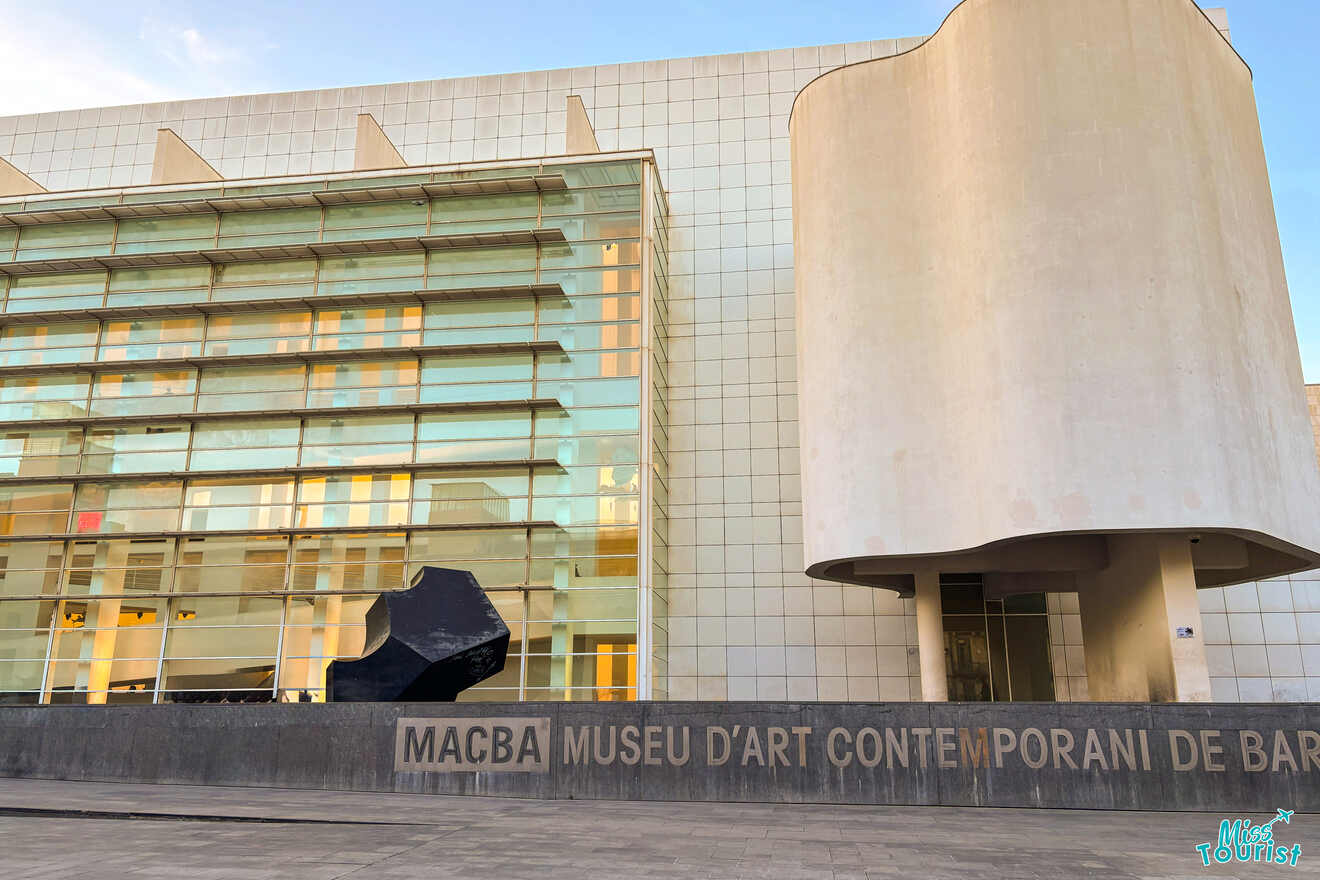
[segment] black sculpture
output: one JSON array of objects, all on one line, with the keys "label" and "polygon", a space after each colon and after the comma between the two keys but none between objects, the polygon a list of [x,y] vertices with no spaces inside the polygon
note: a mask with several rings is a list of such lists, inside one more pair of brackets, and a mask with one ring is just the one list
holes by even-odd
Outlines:
[{"label": "black sculpture", "polygon": [[393,701],[455,701],[458,693],[503,670],[510,637],[509,629],[470,572],[426,566],[417,573],[407,591],[381,593],[366,614],[366,648],[362,659],[331,662],[326,674],[327,700],[346,702]]}]

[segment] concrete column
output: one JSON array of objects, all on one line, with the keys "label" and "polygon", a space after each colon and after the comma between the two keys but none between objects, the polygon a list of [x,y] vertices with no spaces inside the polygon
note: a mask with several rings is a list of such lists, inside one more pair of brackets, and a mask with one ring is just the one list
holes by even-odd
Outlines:
[{"label": "concrete column", "polygon": [[[1212,698],[1192,560],[1190,536],[1178,534],[1129,534],[1108,536],[1110,566],[1097,573],[1077,577],[1090,700],[1099,701],[1170,702],[1208,701]],[[1190,636],[1178,637],[1178,629],[1190,630]]]},{"label": "concrete column", "polygon": [[941,593],[938,571],[917,571],[915,575],[915,594],[919,656],[923,702],[944,702],[948,700],[947,668],[945,656]]}]

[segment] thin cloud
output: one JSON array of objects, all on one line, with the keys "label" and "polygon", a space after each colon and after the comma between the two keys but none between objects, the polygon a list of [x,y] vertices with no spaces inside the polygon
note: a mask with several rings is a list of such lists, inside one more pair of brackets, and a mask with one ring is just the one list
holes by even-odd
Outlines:
[{"label": "thin cloud", "polygon": [[0,116],[110,105],[170,100],[181,96],[176,85],[139,74],[108,46],[102,47],[93,35],[82,32],[68,20],[28,13],[22,16],[9,15],[6,26],[0,29],[0,56],[6,60],[0,67]]}]

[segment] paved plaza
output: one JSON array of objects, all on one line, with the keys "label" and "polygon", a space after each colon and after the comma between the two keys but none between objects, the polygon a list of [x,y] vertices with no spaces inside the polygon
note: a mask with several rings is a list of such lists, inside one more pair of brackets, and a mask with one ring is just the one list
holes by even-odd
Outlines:
[{"label": "paved plaza", "polygon": [[1194,846],[1214,836],[1219,817],[1209,814],[722,804],[557,801],[0,779],[0,877],[12,880],[31,878],[187,878],[191,880],[314,880],[382,878],[733,878],[836,880],[901,877],[1011,880],[1017,878],[1320,877],[1320,817],[1298,815],[1277,837],[1304,850],[1297,867],[1243,866],[1202,868]]}]

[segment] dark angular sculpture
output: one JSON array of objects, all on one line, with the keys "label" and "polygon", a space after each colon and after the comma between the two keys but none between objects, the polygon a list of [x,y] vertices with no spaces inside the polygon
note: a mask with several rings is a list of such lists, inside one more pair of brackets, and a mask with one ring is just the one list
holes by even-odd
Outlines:
[{"label": "dark angular sculpture", "polygon": [[503,670],[510,638],[510,630],[469,571],[423,566],[407,591],[382,593],[366,613],[366,649],[361,659],[332,662],[327,671],[327,699],[340,702],[455,701],[458,693]]}]

